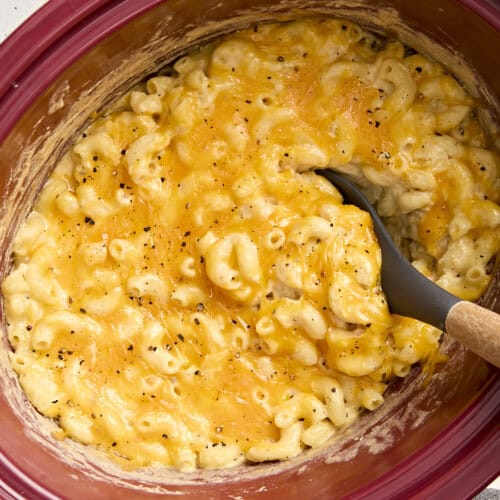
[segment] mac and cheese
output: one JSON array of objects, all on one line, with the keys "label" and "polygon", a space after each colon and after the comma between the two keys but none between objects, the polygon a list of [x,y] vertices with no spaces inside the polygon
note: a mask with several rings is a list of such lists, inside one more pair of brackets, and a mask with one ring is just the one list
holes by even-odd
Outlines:
[{"label": "mac and cheese", "polygon": [[366,190],[397,241],[417,268],[446,289],[465,299],[476,300],[489,284],[491,261],[500,248],[499,162],[476,118],[473,100],[443,67],[391,39],[385,42],[347,21],[311,19],[281,24],[264,24],[224,37],[177,61],[171,69],[137,87],[126,98],[127,107],[98,118],[57,165],[13,245],[15,265],[3,283],[11,362],[30,401],[43,414],[57,421],[68,437],[104,450],[133,466],[161,464],[183,469],[227,467],[249,461],[283,460],[298,455],[306,447],[318,447],[354,421],[362,411],[379,408],[389,380],[406,375],[415,362],[430,368],[445,358],[438,353],[440,331],[411,319],[390,315],[380,283],[381,254],[368,213],[344,204],[338,190],[310,169],[331,167],[351,176]]}]

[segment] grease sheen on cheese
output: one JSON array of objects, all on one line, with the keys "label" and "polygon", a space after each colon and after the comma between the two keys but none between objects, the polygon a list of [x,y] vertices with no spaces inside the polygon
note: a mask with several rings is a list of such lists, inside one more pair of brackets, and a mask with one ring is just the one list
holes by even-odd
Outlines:
[{"label": "grease sheen on cheese", "polygon": [[228,467],[248,461],[284,460],[324,443],[355,420],[361,412],[381,406],[387,383],[420,362],[429,370],[445,358],[438,353],[440,332],[424,323],[390,314],[380,284],[380,251],[368,213],[344,204],[338,191],[311,169],[332,167],[353,177],[365,190],[416,267],[449,291],[471,301],[479,297],[490,281],[491,261],[500,247],[499,162],[476,118],[475,102],[443,67],[392,40],[384,41],[348,21],[310,19],[281,24],[264,24],[226,36],[177,61],[171,69],[141,84],[122,99],[123,106],[97,119],[58,164],[14,242],[14,267],[3,283],[12,364],[31,403],[45,416],[56,419],[67,437],[102,449],[127,466],[167,465],[183,469]]}]

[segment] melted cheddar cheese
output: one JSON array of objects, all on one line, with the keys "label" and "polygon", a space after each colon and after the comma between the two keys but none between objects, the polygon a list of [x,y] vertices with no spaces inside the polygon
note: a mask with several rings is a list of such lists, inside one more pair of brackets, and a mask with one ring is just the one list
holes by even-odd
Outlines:
[{"label": "melted cheddar cheese", "polygon": [[377,409],[390,379],[407,374],[415,362],[431,366],[446,359],[438,353],[440,331],[423,323],[390,314],[380,284],[381,254],[368,213],[344,204],[338,191],[312,169],[331,167],[351,176],[367,193],[416,267],[448,290],[466,299],[476,299],[489,284],[490,262],[500,247],[499,163],[475,117],[472,97],[437,63],[406,51],[402,42],[382,40],[347,21],[309,19],[283,24],[266,24],[226,36],[178,61],[125,96],[124,105],[95,120],[55,169],[14,243],[15,266],[3,283],[12,364],[30,401],[41,413],[56,420],[67,437],[104,450],[127,467],[161,464],[184,469],[226,467],[249,461],[283,460],[326,442],[365,411]]}]

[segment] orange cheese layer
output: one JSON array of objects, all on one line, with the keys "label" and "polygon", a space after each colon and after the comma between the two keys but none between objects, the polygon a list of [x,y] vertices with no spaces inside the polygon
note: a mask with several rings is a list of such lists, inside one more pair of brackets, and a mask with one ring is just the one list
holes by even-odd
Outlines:
[{"label": "orange cheese layer", "polygon": [[14,244],[15,268],[3,284],[14,368],[31,402],[43,414],[56,420],[67,436],[104,450],[127,467],[161,464],[188,470],[198,467],[225,467],[245,461],[284,460],[308,446],[320,446],[365,411],[381,405],[386,384],[393,376],[405,376],[418,361],[432,367],[444,359],[438,352],[439,331],[412,319],[391,316],[380,286],[381,255],[369,215],[343,203],[336,189],[310,170],[331,167],[351,175],[366,191],[415,265],[439,284],[466,298],[477,298],[489,283],[488,263],[499,247],[498,156],[485,148],[486,138],[471,112],[474,102],[441,66],[418,55],[406,56],[401,42],[383,42],[354,24],[332,20],[306,20],[291,23],[263,25],[227,36],[176,62],[172,69],[149,80],[122,99],[119,107],[96,120],[58,165]]}]

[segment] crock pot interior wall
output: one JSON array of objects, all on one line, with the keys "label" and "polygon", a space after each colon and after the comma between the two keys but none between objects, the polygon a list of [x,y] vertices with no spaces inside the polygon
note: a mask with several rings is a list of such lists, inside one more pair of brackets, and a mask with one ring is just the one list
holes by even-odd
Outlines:
[{"label": "crock pot interior wall", "polygon": [[[270,0],[238,1],[209,1],[171,0],[150,10],[109,36],[62,73],[21,118],[0,148],[0,176],[3,202],[0,227],[3,249],[0,264],[4,276],[9,264],[9,244],[18,221],[25,217],[48,174],[64,150],[84,126],[92,112],[100,109],[134,84],[198,43],[256,20],[287,19],[315,11],[353,19],[378,30],[396,31],[413,46],[432,52],[452,67],[474,95],[479,96],[493,109],[500,93],[500,83],[495,76],[494,48],[499,43],[493,28],[451,0],[410,2],[402,1],[288,1],[277,3]],[[0,398],[0,432],[5,467],[7,459],[48,490],[67,497],[84,490],[91,498],[127,497],[127,487],[143,488],[143,492],[129,490],[130,497],[139,498],[148,493],[175,493],[181,490],[188,496],[231,494],[279,495],[286,491],[288,499],[314,490],[316,497],[348,494],[381,476],[430,441],[474,401],[481,389],[491,381],[491,374],[484,363],[449,340],[444,345],[453,360],[440,368],[428,385],[422,385],[423,377],[417,373],[395,386],[382,409],[364,417],[327,450],[311,451],[284,464],[268,464],[234,470],[182,475],[172,471],[154,471],[122,473],[112,464],[103,465],[94,455],[88,461],[85,448],[70,442],[59,443],[50,437],[51,426],[28,405],[6,360],[7,342],[4,334],[0,365],[3,394]],[[412,30],[422,31],[464,55],[488,83],[489,87],[480,83],[454,52],[430,46],[427,40]],[[500,293],[496,285],[487,293],[486,305],[498,307]],[[471,36],[462,44],[464,26],[472,34],[481,29],[482,37]],[[13,473],[1,475],[5,482],[14,484]],[[25,482],[26,491],[36,491],[36,487]],[[111,479],[106,483],[103,466]]]}]

